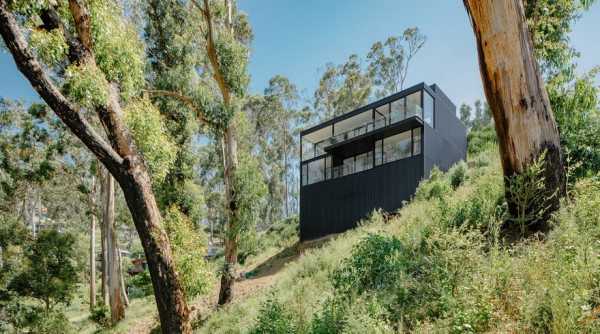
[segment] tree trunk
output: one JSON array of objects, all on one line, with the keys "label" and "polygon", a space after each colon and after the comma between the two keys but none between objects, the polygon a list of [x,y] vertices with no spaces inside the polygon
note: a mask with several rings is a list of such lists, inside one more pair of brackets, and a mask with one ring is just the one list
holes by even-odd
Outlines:
[{"label": "tree trunk", "polygon": [[129,306],[129,301],[126,288],[124,281],[124,276],[122,266],[122,254],[120,250],[118,252],[119,258],[118,258],[120,278],[120,282],[121,290],[123,301],[125,306]]},{"label": "tree trunk", "polygon": [[[103,122],[106,131],[114,147],[110,145],[100,136],[83,116],[80,110],[64,97],[46,73],[36,58],[28,48],[27,43],[13,14],[9,9],[7,0],[0,0],[0,33],[18,68],[39,95],[61,120],[70,129],[110,172],[120,184],[145,253],[152,281],[157,306],[163,333],[191,333],[189,310],[175,268],[167,235],[160,225],[161,218],[151,186],[150,179],[143,161],[128,138],[126,129],[119,118],[118,94],[111,90],[111,109],[100,110],[101,116],[111,113]],[[81,4],[76,0],[69,0],[71,9]],[[77,24],[82,22],[75,19]]]},{"label": "tree trunk", "polygon": [[[524,15],[522,0],[464,0],[464,4],[471,19],[477,43],[481,75],[487,100],[492,111],[500,148],[501,161],[506,182],[513,176],[521,173],[545,152],[544,176],[545,180],[545,201],[544,206],[549,208],[545,216],[531,223],[530,227],[532,231],[546,230],[548,226],[546,222],[550,213],[558,208],[560,197],[565,194],[565,173],[559,139],[559,135],[547,94],[534,54],[533,44]],[[510,213],[515,214],[516,204],[507,196]],[[530,208],[535,211],[541,208]]]},{"label": "tree trunk", "polygon": [[226,197],[226,211],[228,215],[225,229],[224,256],[224,266],[221,281],[218,304],[223,305],[229,303],[233,297],[233,286],[236,274],[237,254],[237,247],[239,234],[238,227],[239,223],[238,210],[235,191],[234,174],[237,168],[237,144],[233,124],[230,124],[225,133],[222,141],[224,166],[224,178]]},{"label": "tree trunk", "polygon": [[113,325],[125,317],[125,306],[122,297],[122,292],[120,272],[118,242],[115,221],[115,197],[114,178],[106,171],[104,182],[104,195],[103,228],[105,229],[107,256],[106,260],[107,282],[109,302],[111,313],[111,321]]},{"label": "tree trunk", "polygon": [[96,191],[95,193],[96,185],[96,179],[94,175],[92,178],[92,187],[90,199],[91,206],[92,215],[91,213],[90,234],[90,243],[89,247],[90,269],[89,296],[90,308],[92,312],[96,304],[96,258],[95,254],[96,232],[96,208],[95,204],[96,200]]}]

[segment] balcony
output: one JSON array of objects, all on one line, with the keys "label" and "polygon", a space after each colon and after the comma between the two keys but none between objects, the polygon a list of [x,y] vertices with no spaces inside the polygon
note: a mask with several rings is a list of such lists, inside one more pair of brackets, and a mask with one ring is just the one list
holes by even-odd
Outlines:
[{"label": "balcony", "polygon": [[433,98],[424,90],[413,90],[409,94],[392,96],[383,100],[364,107],[326,122],[302,134],[302,162],[325,155],[333,148],[350,142],[355,138],[367,135],[383,128],[392,128],[395,124],[411,118],[414,119],[418,118],[420,124],[426,123],[433,127]]}]

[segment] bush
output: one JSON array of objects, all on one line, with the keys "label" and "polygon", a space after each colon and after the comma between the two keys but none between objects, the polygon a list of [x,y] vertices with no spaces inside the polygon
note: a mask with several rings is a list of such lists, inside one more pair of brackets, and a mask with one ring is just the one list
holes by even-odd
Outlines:
[{"label": "bush", "polygon": [[465,180],[467,176],[467,166],[465,162],[461,160],[461,161],[456,164],[451,168],[450,169],[448,173],[449,174],[450,184],[454,190],[455,189],[458,188]]},{"label": "bush", "polygon": [[293,320],[293,315],[288,312],[288,311],[272,296],[264,302],[261,306],[256,326],[249,332],[252,334],[293,334],[298,332]]},{"label": "bush", "polygon": [[416,191],[415,198],[421,200],[427,200],[435,198],[440,199],[446,195],[451,192],[451,188],[447,180],[444,176],[442,172],[436,167],[434,167],[431,172],[429,178],[423,181],[421,181]]},{"label": "bush", "polygon": [[151,295],[153,294],[153,289],[150,275],[148,270],[144,270],[136,275],[129,278],[127,284],[128,294],[130,298],[139,298]]},{"label": "bush", "polygon": [[99,301],[94,307],[91,312],[89,319],[99,325],[100,327],[107,328],[109,327],[111,323],[109,309],[107,305],[103,301]]},{"label": "bush", "polygon": [[493,125],[489,125],[478,129],[474,129],[470,131],[467,137],[468,148],[467,148],[469,155],[476,155],[489,149],[497,145],[497,136]]}]

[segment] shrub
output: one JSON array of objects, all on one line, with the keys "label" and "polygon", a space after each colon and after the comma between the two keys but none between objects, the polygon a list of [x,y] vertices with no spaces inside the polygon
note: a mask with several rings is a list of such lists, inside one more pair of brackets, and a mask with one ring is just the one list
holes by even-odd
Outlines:
[{"label": "shrub", "polygon": [[451,187],[441,171],[436,167],[431,170],[430,176],[427,180],[421,181],[416,191],[415,198],[422,200],[428,200],[434,198],[440,199],[446,195],[451,192]]},{"label": "shrub", "polygon": [[464,161],[460,161],[451,168],[448,173],[449,175],[450,183],[453,189],[455,189],[459,187],[465,180],[467,176],[467,166],[465,162]]},{"label": "shrub", "polygon": [[497,144],[497,136],[493,125],[489,125],[478,129],[474,129],[470,131],[467,137],[468,149],[468,153],[471,155],[475,155],[485,151],[489,149]]},{"label": "shrub", "polygon": [[293,315],[288,312],[281,303],[276,300],[274,296],[270,296],[261,306],[256,326],[249,332],[252,334],[293,334],[298,332],[293,320]]},{"label": "shrub", "polygon": [[89,318],[91,320],[103,328],[107,328],[111,325],[109,309],[107,305],[102,301],[98,301],[91,311]]},{"label": "shrub", "polygon": [[128,279],[127,286],[128,294],[130,298],[139,298],[151,295],[153,294],[153,289],[150,275],[148,270],[144,270],[136,275],[132,276]]}]

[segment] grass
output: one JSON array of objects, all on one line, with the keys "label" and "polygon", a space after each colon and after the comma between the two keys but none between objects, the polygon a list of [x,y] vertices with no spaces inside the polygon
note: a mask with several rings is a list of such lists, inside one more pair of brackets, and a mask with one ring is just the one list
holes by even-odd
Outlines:
[{"label": "grass", "polygon": [[[496,147],[491,145],[470,159],[468,165],[455,168],[446,174],[436,173],[420,186],[414,199],[387,223],[378,213],[364,221],[361,227],[338,236],[319,249],[308,250],[298,260],[282,268],[273,287],[216,311],[196,328],[196,333],[389,333],[402,332],[425,333],[525,332],[538,333],[600,333],[600,261],[599,257],[600,229],[597,213],[600,209],[600,180],[592,178],[580,180],[573,188],[570,202],[565,202],[552,220],[553,230],[544,237],[537,235],[516,242],[503,240],[500,232],[506,213],[503,197],[503,181]],[[377,262],[378,256],[386,260]]]}]

